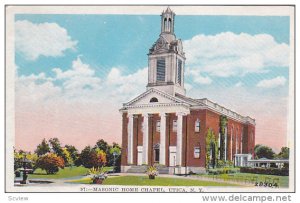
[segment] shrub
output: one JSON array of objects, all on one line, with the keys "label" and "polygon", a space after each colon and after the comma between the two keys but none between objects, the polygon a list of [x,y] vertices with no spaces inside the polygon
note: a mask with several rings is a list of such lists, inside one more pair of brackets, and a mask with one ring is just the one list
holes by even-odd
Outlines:
[{"label": "shrub", "polygon": [[224,168],[212,169],[208,170],[208,174],[218,175],[221,174],[230,174],[239,172],[239,169],[237,168],[230,168],[226,167]]},{"label": "shrub", "polygon": [[157,176],[158,175],[158,171],[156,167],[154,166],[150,166],[149,168],[148,166],[147,172],[146,172],[148,176]]},{"label": "shrub", "polygon": [[271,175],[288,176],[289,174],[289,170],[285,168],[280,169],[278,168],[257,168],[245,167],[241,167],[240,170],[241,173],[249,173],[262,174]]},{"label": "shrub", "polygon": [[88,173],[91,177],[92,182],[95,184],[102,184],[102,183],[107,177],[106,173],[104,171],[103,167],[95,168],[94,167],[90,169],[89,168]]},{"label": "shrub", "polygon": [[217,160],[217,168],[221,168],[226,166],[226,161],[222,160]]},{"label": "shrub", "polygon": [[41,169],[46,171],[47,174],[54,174],[58,172],[59,170],[59,168],[64,168],[64,159],[61,157],[57,156],[57,155],[52,153],[48,153],[38,158],[36,165],[37,168],[41,168]]},{"label": "shrub", "polygon": [[[104,152],[98,148],[94,149],[95,148],[85,147],[87,148],[83,149],[81,153],[79,158],[80,162],[84,167],[89,168],[98,168],[104,166],[106,163],[106,156],[105,152]],[[77,162],[76,166],[78,164]]]}]

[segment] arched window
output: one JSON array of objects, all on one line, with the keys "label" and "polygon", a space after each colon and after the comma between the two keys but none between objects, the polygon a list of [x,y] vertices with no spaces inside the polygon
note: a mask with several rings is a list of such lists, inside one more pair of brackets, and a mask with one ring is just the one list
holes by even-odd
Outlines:
[{"label": "arched window", "polygon": [[169,19],[168,22],[169,20],[168,25],[168,31],[171,32],[171,19],[169,17]]},{"label": "arched window", "polygon": [[195,132],[200,132],[200,121],[198,118],[195,122]]},{"label": "arched window", "polygon": [[154,97],[150,99],[150,103],[157,102],[158,102],[158,99],[155,97]]},{"label": "arched window", "polygon": [[164,22],[164,31],[167,31],[167,19],[165,17]]}]

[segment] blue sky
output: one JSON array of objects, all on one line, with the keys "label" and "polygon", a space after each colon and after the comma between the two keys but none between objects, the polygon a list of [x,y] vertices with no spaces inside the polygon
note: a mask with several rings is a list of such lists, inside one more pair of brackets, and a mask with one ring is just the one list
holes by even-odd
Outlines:
[{"label": "blue sky", "polygon": [[[123,67],[125,72],[132,73],[142,67],[147,67],[147,56],[148,50],[157,39],[160,32],[160,16],[152,15],[139,16],[137,15],[19,15],[16,15],[16,21],[21,20],[27,20],[33,23],[56,23],[67,30],[72,39],[78,41],[76,51],[68,50],[65,52],[63,57],[46,57],[42,56],[34,61],[25,60],[21,53],[16,53],[16,64],[20,67],[19,74],[25,74],[38,73],[44,71],[51,75],[51,67],[60,67],[63,69],[70,67],[72,61],[80,54],[83,61],[87,62],[99,71],[95,72],[101,77],[105,77],[111,67]],[[267,16],[176,16],[175,32],[177,37],[183,40],[189,39],[198,34],[213,35],[223,32],[232,32],[238,34],[243,33],[247,33],[252,35],[264,33],[273,36],[276,42],[289,44],[289,17]],[[263,76],[266,78],[271,78],[277,75],[283,75],[288,78],[288,73],[287,69],[280,69]],[[257,74],[251,74],[245,83],[250,85],[258,81],[252,78],[259,78]],[[231,80],[223,81],[229,85],[239,81],[239,77],[231,77]]]},{"label": "blue sky", "polygon": [[[82,119],[83,114],[88,118],[94,118],[95,126],[89,124],[95,133],[111,141],[116,141],[120,142],[121,120],[118,110],[121,105],[144,91],[147,81],[147,54],[149,49],[158,38],[160,33],[160,15],[73,15],[17,14],[15,18],[15,36],[16,42],[15,63],[17,67],[16,94],[17,119],[22,118],[18,125],[19,138],[26,136],[38,141],[49,132],[34,131],[38,122],[44,121],[54,129],[59,119],[64,131],[57,130],[56,134],[60,134],[62,139],[73,140],[69,132],[74,131],[74,136],[87,136],[87,142],[96,139],[94,133],[84,132],[80,125],[69,123],[70,119],[64,118],[67,114],[72,118]],[[188,96],[196,98],[208,98],[245,115],[249,115],[255,118],[257,122],[257,143],[265,143],[277,149],[286,144],[287,103],[289,71],[289,16],[193,16],[175,15],[175,32],[177,37],[183,40],[183,48],[186,54],[185,81]],[[23,113],[31,111],[46,117],[35,120]],[[73,109],[68,113],[67,109],[75,106],[77,110],[83,109],[80,115],[73,115]],[[101,114],[111,114],[111,118],[104,119],[95,114],[97,110]],[[50,119],[48,114],[57,113],[54,120]],[[99,127],[101,122],[106,126],[106,131]],[[278,119],[274,121],[274,115],[281,115]],[[86,104],[92,109],[87,110]],[[71,102],[77,102],[72,107]],[[117,124],[112,125],[115,120]]]}]

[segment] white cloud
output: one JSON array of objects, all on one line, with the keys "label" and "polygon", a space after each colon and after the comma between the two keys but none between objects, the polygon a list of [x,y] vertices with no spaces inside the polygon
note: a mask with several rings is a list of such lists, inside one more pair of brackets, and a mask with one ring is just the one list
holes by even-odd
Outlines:
[{"label": "white cloud", "polygon": [[61,88],[54,85],[52,81],[53,81],[53,79],[48,77],[46,77],[44,73],[37,74],[39,75],[32,74],[28,76],[24,76],[24,75],[17,77],[16,82],[16,102],[20,103],[24,103],[29,102],[34,104],[38,102],[44,101],[52,98],[61,96],[62,90]]},{"label": "white cloud", "polygon": [[55,73],[56,75],[55,80],[59,80],[63,81],[63,85],[64,89],[72,92],[72,94],[76,93],[82,94],[82,91],[87,90],[97,90],[101,89],[101,79],[95,75],[95,71],[88,64],[84,64],[79,57],[77,59],[72,62],[72,67],[65,71],[60,70],[62,69],[56,68],[52,69]]},{"label": "white cloud", "polygon": [[130,74],[123,74],[120,68],[112,68],[106,77],[104,76],[97,76],[95,69],[88,64],[82,62],[82,61],[79,57],[72,62],[72,66],[68,69],[64,70],[61,68],[53,68],[54,76],[49,78],[45,73],[17,76],[17,93],[19,102],[25,101],[34,102],[38,100],[42,102],[49,101],[61,101],[100,102],[111,98],[113,103],[120,105],[122,102],[126,102],[146,90],[148,68],[139,69],[135,72]]},{"label": "white cloud", "polygon": [[120,99],[126,101],[126,99],[129,99],[140,94],[145,91],[146,83],[147,85],[147,80],[148,68],[142,68],[131,74],[126,75],[122,74],[121,69],[119,68],[114,68],[116,67],[112,68],[107,77],[106,83],[107,87],[111,90],[111,95],[114,96],[119,96]]},{"label": "white cloud", "polygon": [[16,51],[20,52],[20,53],[24,54],[25,58],[29,60],[36,60],[40,56],[50,56],[54,57],[58,56],[62,56],[65,51],[69,49],[74,50],[77,43],[77,41],[73,41],[68,34],[66,29],[61,27],[55,23],[45,23],[35,24],[29,21],[25,20],[15,21],[15,41]]},{"label": "white cloud", "polygon": [[235,87],[239,87],[243,86],[243,83],[241,82],[237,82],[235,85]]},{"label": "white cloud", "polygon": [[186,72],[186,76],[190,76],[192,77],[194,82],[200,84],[207,85],[212,83],[212,79],[208,76],[203,76],[200,72],[200,71],[194,69],[188,68],[187,68]]},{"label": "white cloud", "polygon": [[266,88],[274,88],[276,87],[285,85],[286,82],[286,78],[282,76],[278,76],[278,77],[271,79],[267,80],[269,79],[261,80],[261,81],[257,83],[257,87]]},{"label": "white cloud", "polygon": [[206,73],[212,76],[223,77],[237,76],[238,75],[242,76],[248,73],[256,73],[267,72],[269,67],[285,67],[289,65],[289,46],[284,43],[278,44],[271,35],[266,34],[250,35],[245,33],[237,34],[230,32],[226,32],[215,35],[205,35],[201,34],[195,36],[191,39],[183,42],[187,60],[186,64],[192,71]]}]

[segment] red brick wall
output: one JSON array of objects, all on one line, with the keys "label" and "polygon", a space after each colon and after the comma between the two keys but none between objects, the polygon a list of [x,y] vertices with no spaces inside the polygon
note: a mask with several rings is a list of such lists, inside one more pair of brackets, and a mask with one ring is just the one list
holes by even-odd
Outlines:
[{"label": "red brick wall", "polygon": [[[248,146],[248,153],[251,153],[253,157],[255,156],[254,152],[255,140],[255,126],[254,126],[250,124],[248,124],[248,136],[247,136],[249,141]],[[251,138],[251,134],[253,134],[252,136]]]},{"label": "red brick wall", "polygon": [[[189,113],[191,114],[187,116],[188,120],[187,131],[188,131],[187,144],[188,148],[187,155],[187,166],[201,167],[205,167],[205,156],[206,152],[205,149],[206,145],[205,141],[206,129],[206,110],[194,110]],[[194,148],[196,147],[200,147],[200,158],[194,158]],[[200,132],[195,132],[195,123],[198,118],[200,121]]]},{"label": "red brick wall", "polygon": [[[227,159],[230,160],[231,158],[231,152],[233,156],[232,157],[234,160],[234,156],[236,152],[236,146],[237,146],[237,153],[240,154],[241,144],[241,133],[243,130],[244,125],[241,123],[236,121],[229,118],[228,121],[228,142],[227,155],[228,153]],[[233,141],[232,143],[232,150],[231,147],[231,139]],[[233,140],[231,138],[231,136],[233,136]],[[238,142],[237,145],[236,144],[236,140]],[[233,129],[233,134],[232,132]],[[237,140],[236,138],[237,136]]]},{"label": "red brick wall", "polygon": [[121,158],[121,165],[127,165],[127,159],[128,147],[127,149],[128,145],[128,130],[127,132],[128,122],[127,113],[123,113],[122,116],[122,141]]}]

